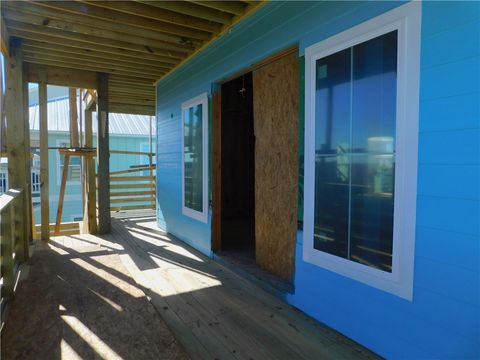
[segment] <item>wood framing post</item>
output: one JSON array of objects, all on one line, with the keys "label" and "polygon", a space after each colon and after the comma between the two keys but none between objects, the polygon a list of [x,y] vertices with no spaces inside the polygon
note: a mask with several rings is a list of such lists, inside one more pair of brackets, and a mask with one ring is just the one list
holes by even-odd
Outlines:
[{"label": "wood framing post", "polygon": [[221,193],[221,152],[221,92],[219,90],[213,94],[212,101],[212,179],[212,201],[213,205],[212,210],[212,250],[221,250],[221,201],[222,200]]},{"label": "wood framing post", "polygon": [[[8,175],[10,188],[26,189],[29,185],[30,174],[26,172],[27,168],[26,162],[30,162],[30,154],[26,150],[29,144],[26,144],[25,133],[26,129],[24,111],[23,68],[22,56],[20,47],[11,45],[11,58],[9,62],[7,59],[6,74],[6,121],[7,126],[6,133],[6,140],[8,159]],[[12,220],[14,225],[14,242],[16,259],[22,261],[28,259],[28,245],[30,240],[26,229],[29,224],[26,220],[25,212],[27,207],[27,202],[24,190],[21,200],[14,203],[13,208]]]},{"label": "wood framing post", "polygon": [[[77,95],[76,97],[77,89],[75,88],[69,88],[69,107],[70,129],[70,147],[79,148],[78,116],[77,107]],[[63,167],[60,191],[57,212],[55,228],[55,234],[56,236],[60,235],[60,230],[62,219],[64,200],[66,190],[66,186],[68,178],[68,173],[70,161],[70,155],[64,155]]]},{"label": "wood framing post", "polygon": [[108,109],[108,74],[100,73],[97,78],[97,117],[98,115],[97,140],[98,143],[97,148],[98,174],[97,180],[98,184],[98,234],[104,234],[109,233],[111,229],[110,202],[110,188],[109,179],[110,175],[109,166],[109,132]]},{"label": "wood framing post", "polygon": [[[97,231],[96,206],[96,189],[95,166],[95,158],[89,156],[85,158],[84,185],[85,203],[83,219],[84,225],[84,231],[91,234],[95,234]],[[92,109],[85,109],[84,115],[85,125],[85,146],[90,149],[93,145]]]},{"label": "wood framing post", "polygon": [[33,239],[33,230],[34,226],[32,196],[32,183],[31,166],[33,157],[32,156],[30,138],[29,109],[29,94],[28,87],[27,68],[24,63],[22,68],[23,74],[23,82],[22,86],[23,96],[24,134],[25,138],[25,150],[27,158],[25,162],[25,171],[27,179],[27,185],[24,191],[25,193],[24,197],[25,201],[25,231],[27,240],[24,245],[26,254],[29,254],[29,244]]},{"label": "wood framing post", "polygon": [[40,181],[41,203],[41,240],[48,240],[50,236],[49,221],[50,217],[49,214],[50,210],[49,205],[49,184],[48,137],[48,123],[47,100],[47,75],[45,69],[39,69],[38,73],[39,83],[39,112],[40,134]]}]

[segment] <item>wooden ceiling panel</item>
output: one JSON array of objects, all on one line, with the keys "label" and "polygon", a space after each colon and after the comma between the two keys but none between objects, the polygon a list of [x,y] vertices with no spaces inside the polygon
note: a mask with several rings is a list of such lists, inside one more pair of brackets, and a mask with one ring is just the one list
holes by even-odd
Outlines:
[{"label": "wooden ceiling panel", "polygon": [[[1,2],[2,18],[2,32],[20,40],[24,60],[28,65],[30,81],[35,81],[39,67],[47,68],[50,79],[57,85],[92,88],[94,74],[103,73],[109,74],[110,111],[153,114],[155,110],[155,82],[195,55],[224,33],[232,26],[259,8],[260,2],[230,1],[91,1],[84,0],[65,1],[5,1]],[[81,73],[89,74],[84,80]]]}]

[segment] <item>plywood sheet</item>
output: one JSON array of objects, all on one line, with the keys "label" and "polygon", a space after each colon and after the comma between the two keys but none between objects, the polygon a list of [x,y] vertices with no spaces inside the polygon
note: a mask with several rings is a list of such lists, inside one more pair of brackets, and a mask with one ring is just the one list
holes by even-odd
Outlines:
[{"label": "plywood sheet", "polygon": [[284,57],[257,70],[253,73],[254,95],[255,161],[255,211],[256,259],[259,266],[285,279],[290,280],[294,269],[294,261],[297,213],[298,169],[298,127],[299,91],[298,55],[294,53]]}]

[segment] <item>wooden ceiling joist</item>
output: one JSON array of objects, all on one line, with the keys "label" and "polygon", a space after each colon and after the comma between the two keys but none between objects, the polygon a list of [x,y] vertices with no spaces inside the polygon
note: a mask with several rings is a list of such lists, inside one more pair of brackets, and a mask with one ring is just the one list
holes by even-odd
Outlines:
[{"label": "wooden ceiling joist", "polygon": [[27,65],[29,82],[39,82],[39,69],[46,69],[49,84],[91,89],[97,88],[97,74],[108,74],[109,111],[153,115],[155,111],[155,83],[203,49],[243,18],[258,8],[259,2],[241,1],[93,1],[82,0],[61,1],[29,1],[1,1],[2,19],[2,52],[6,51],[11,37],[18,38],[24,60]]},{"label": "wooden ceiling joist", "polygon": [[18,27],[22,29],[22,24],[32,24],[40,26],[46,29],[51,29],[82,34],[82,38],[84,39],[86,35],[92,37],[92,41],[100,37],[105,40],[122,41],[120,42],[135,44],[150,48],[159,48],[176,51],[185,52],[193,51],[193,45],[184,45],[160,40],[141,37],[134,35],[96,28],[89,26],[81,25],[60,20],[53,19],[35,15],[21,13],[10,10],[3,11],[3,14],[5,19],[16,22]]},{"label": "wooden ceiling joist", "polygon": [[230,13],[236,15],[241,15],[245,12],[246,4],[243,4],[239,2],[231,1],[192,1],[192,2],[203,6],[206,7],[225,12]]},{"label": "wooden ceiling joist", "polygon": [[161,77],[164,72],[155,72],[144,70],[140,68],[134,69],[117,65],[105,64],[90,61],[86,63],[80,59],[74,60],[76,59],[61,58],[50,55],[46,55],[24,51],[24,60],[27,62],[71,68],[76,68],[93,71],[102,72],[134,75],[142,78],[149,79]]},{"label": "wooden ceiling joist", "polygon": [[112,54],[108,52],[94,50],[57,44],[48,42],[24,39],[21,45],[25,48],[32,48],[44,50],[52,50],[69,54],[90,56],[115,62],[118,61],[134,63],[138,66],[142,66],[163,67],[170,68],[178,63],[178,60],[165,57],[155,57],[154,60],[150,58],[148,59],[143,56],[139,58],[136,54],[132,56],[129,54]]},{"label": "wooden ceiling joist", "polygon": [[92,56],[87,55],[82,53],[77,53],[65,52],[49,49],[48,48],[31,46],[24,44],[23,49],[23,53],[29,53],[32,55],[38,54],[39,55],[49,55],[59,59],[75,59],[89,61],[106,65],[116,65],[128,68],[132,68],[132,70],[141,68],[142,66],[146,66],[148,70],[152,70],[161,73],[166,71],[170,69],[169,64],[165,64],[152,62],[151,64],[147,64],[140,62],[134,62],[133,59],[130,61],[126,61],[123,59],[106,59],[102,57]]},{"label": "wooden ceiling joist", "polygon": [[[185,37],[170,34],[145,28],[93,17],[81,15],[70,12],[56,9],[53,12],[51,8],[40,6],[34,3],[16,2],[6,2],[4,6],[7,10],[12,10],[21,14],[30,14],[43,17],[45,21],[52,21],[52,19],[63,21],[68,23],[89,26],[93,29],[101,29],[114,31],[119,33],[128,34],[132,36],[143,37],[150,39],[161,40],[175,44],[185,44]],[[202,40],[193,39],[189,39],[190,43],[195,46],[201,44]]]},{"label": "wooden ceiling joist", "polygon": [[182,14],[190,15],[195,17],[199,17],[206,20],[222,24],[227,24],[232,20],[232,15],[228,13],[214,9],[198,5],[193,3],[189,3],[185,1],[161,1],[157,2],[147,1],[139,1],[147,5],[152,5],[159,8],[176,12]]},{"label": "wooden ceiling joist", "polygon": [[141,57],[141,54],[148,54],[161,55],[179,59],[191,52],[186,48],[182,50],[179,49],[173,50],[170,45],[159,48],[152,46],[146,46],[136,43],[97,36],[88,35],[71,31],[66,31],[48,27],[9,20],[6,20],[6,24],[9,29],[21,31],[35,34],[46,35],[56,38],[60,38],[68,40],[74,40],[78,42],[89,43],[105,47],[110,47],[116,49],[122,49],[134,52],[138,52],[137,56]]},{"label": "wooden ceiling joist", "polygon": [[101,7],[84,4],[76,1],[40,1],[35,3],[49,8],[53,10],[61,10],[70,12],[76,15],[90,17],[122,24],[126,26],[131,25],[166,33],[177,35],[185,38],[187,43],[189,38],[201,40],[208,40],[211,36],[208,32],[200,31],[182,26],[177,25],[155,19],[129,15],[118,11],[113,11]]},{"label": "wooden ceiling joist", "polygon": [[169,23],[207,32],[214,33],[221,31],[222,24],[216,23],[192,16],[182,14],[152,6],[131,1],[82,1],[83,2],[90,5],[104,8],[113,11],[117,11],[132,15],[163,21]]},{"label": "wooden ceiling joist", "polygon": [[80,61],[76,62],[63,62],[58,60],[44,59],[38,57],[36,58],[25,57],[24,61],[28,63],[39,64],[47,66],[61,67],[66,68],[72,68],[94,72],[103,73],[116,74],[120,76],[133,76],[147,80],[149,82],[153,82],[157,76],[138,72],[124,71],[115,68],[109,67],[102,67],[98,65],[90,63],[86,64]]}]

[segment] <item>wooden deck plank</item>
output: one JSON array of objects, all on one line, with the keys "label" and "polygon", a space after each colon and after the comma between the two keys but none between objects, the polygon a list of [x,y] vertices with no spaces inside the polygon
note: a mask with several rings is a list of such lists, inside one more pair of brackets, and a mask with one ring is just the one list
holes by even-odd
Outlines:
[{"label": "wooden deck plank", "polygon": [[129,271],[133,267],[137,268],[130,274],[138,281],[145,281],[152,292],[152,301],[189,353],[194,358],[231,358],[294,359],[365,358],[377,358],[372,353],[332,330],[322,325],[212,260],[156,228],[155,222],[151,221],[154,212],[142,211],[129,218],[127,213],[113,221],[113,237],[125,248],[128,255],[121,258],[130,262]]}]

